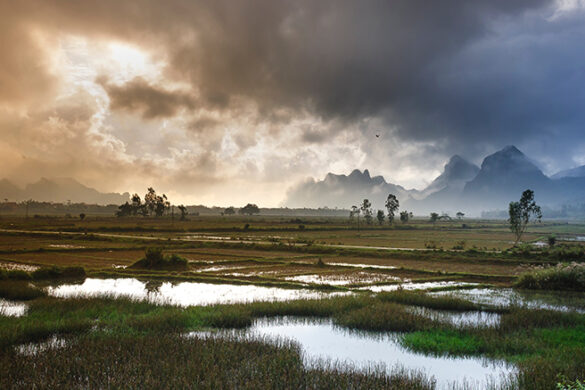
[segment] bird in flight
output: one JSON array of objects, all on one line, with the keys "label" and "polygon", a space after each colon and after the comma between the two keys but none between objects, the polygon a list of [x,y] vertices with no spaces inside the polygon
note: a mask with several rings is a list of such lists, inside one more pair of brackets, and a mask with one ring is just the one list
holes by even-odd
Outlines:
[{"label": "bird in flight", "polygon": [[376,134],[376,138],[379,138],[380,134]]}]

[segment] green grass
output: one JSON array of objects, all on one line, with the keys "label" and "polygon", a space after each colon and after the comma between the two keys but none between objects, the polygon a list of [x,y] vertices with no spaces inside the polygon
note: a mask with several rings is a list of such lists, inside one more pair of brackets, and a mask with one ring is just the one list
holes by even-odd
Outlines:
[{"label": "green grass", "polygon": [[28,282],[24,281],[15,281],[10,280],[6,281],[0,281],[0,298],[12,300],[24,300],[22,301],[32,300],[46,295],[46,293],[42,290],[29,284]]},{"label": "green grass", "polygon": [[298,347],[286,342],[243,341],[229,338],[186,338],[178,335],[161,333],[142,336],[135,336],[98,334],[83,336],[69,342],[62,348],[50,349],[42,353],[26,356],[10,351],[0,352],[0,388],[11,388],[16,384],[21,388],[193,388],[211,389],[222,388],[261,389],[267,388],[284,389],[320,388],[327,389],[347,388],[362,389],[433,389],[430,380],[421,375],[398,370],[389,375],[381,372],[361,373],[349,367],[328,367],[324,365],[309,369],[304,368]]},{"label": "green grass", "polygon": [[382,302],[377,302],[361,308],[340,313],[334,317],[336,324],[349,328],[354,329],[373,331],[391,331],[404,332],[427,329],[436,324],[430,319],[422,315],[407,311],[404,306],[398,304]]},{"label": "green grass", "polygon": [[517,287],[529,289],[544,290],[585,291],[585,264],[572,262],[571,264],[563,263],[557,265],[553,267],[537,267],[530,271],[521,275],[516,283]]},{"label": "green grass", "polygon": [[[176,360],[165,360],[160,351],[143,350],[154,339],[181,334],[190,330],[217,328],[242,328],[251,325],[256,317],[294,316],[332,318],[337,325],[352,329],[403,332],[402,343],[408,348],[429,354],[462,356],[472,355],[506,359],[519,365],[521,389],[554,388],[559,372],[571,380],[582,378],[581,351],[585,351],[585,316],[580,314],[524,309],[513,307],[501,315],[501,323],[494,328],[459,326],[436,322],[409,310],[403,303],[417,303],[422,306],[436,308],[440,305],[451,308],[464,304],[458,301],[443,301],[441,297],[429,299],[421,293],[402,293],[390,294],[349,296],[318,300],[306,300],[181,308],[167,305],[157,305],[125,299],[102,298],[74,299],[39,298],[32,301],[27,314],[22,317],[0,317],[0,345],[4,351],[10,351],[13,345],[44,340],[55,335],[71,339],[72,350],[49,352],[50,358],[46,358],[44,353],[31,360],[40,365],[47,364],[54,358],[57,365],[73,364],[82,374],[87,367],[106,367],[122,377],[132,375],[122,369],[118,370],[108,365],[106,356],[114,356],[122,350],[102,350],[90,343],[98,336],[111,342],[122,339],[126,349],[133,350],[132,343],[142,345],[136,353],[144,358],[142,363],[134,361],[133,372],[160,370],[144,359],[161,360],[165,364],[176,364]],[[341,386],[379,386],[382,382],[370,375],[359,376],[355,373],[331,372],[317,369],[318,376]],[[45,380],[49,383],[64,379],[51,369],[40,373],[33,373],[29,379],[23,379],[13,372],[9,377],[29,383]],[[213,368],[216,372],[211,383],[227,376],[228,367]],[[316,381],[313,370],[302,369],[294,375]],[[167,368],[171,371],[160,371],[160,375],[189,375]],[[279,345],[275,354],[286,354],[286,345]],[[233,343],[234,354],[247,346]],[[4,356],[7,360],[14,359],[27,367],[20,357]],[[98,376],[92,377],[98,387],[105,385]],[[97,351],[83,355],[78,348],[86,350]],[[345,382],[350,377],[359,382]],[[175,345],[178,352],[183,348],[179,344]],[[297,386],[299,382],[284,382]],[[211,364],[211,360],[197,364]],[[252,382],[262,386],[265,382]],[[216,348],[209,343],[206,348]],[[200,367],[192,367],[196,372]],[[130,381],[136,378],[126,377]],[[306,382],[300,382],[302,388]]]},{"label": "green grass", "polygon": [[446,296],[432,296],[410,291],[397,291],[393,292],[383,293],[378,294],[378,298],[383,301],[392,302],[408,305],[424,307],[437,310],[456,311],[461,312],[474,311],[502,312],[506,310],[499,308],[494,308],[484,305],[480,305],[461,298]]},{"label": "green grass", "polygon": [[401,341],[403,345],[410,349],[422,352],[439,355],[445,354],[456,355],[477,355],[482,349],[482,341],[478,338],[469,334],[465,334],[452,330],[431,330],[427,331],[420,331],[406,334],[402,337]]}]

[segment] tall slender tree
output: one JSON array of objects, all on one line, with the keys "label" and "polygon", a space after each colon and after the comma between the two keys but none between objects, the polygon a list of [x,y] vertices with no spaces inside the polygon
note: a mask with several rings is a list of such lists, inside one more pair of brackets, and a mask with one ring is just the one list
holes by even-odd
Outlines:
[{"label": "tall slender tree", "polygon": [[387,210],[388,220],[388,224],[392,224],[394,220],[395,214],[399,207],[399,202],[397,198],[394,194],[389,194],[385,203],[385,206]]},{"label": "tall slender tree", "polygon": [[510,227],[516,238],[514,245],[515,247],[517,245],[525,231],[531,219],[534,218],[539,222],[542,218],[542,214],[540,206],[537,205],[534,199],[534,192],[528,188],[523,193],[519,202],[510,202],[509,207],[509,218],[508,220]]}]

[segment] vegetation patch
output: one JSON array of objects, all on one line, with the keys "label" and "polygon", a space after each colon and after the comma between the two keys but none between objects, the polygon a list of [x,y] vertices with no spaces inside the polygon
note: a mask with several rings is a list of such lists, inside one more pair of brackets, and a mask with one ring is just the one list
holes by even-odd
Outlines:
[{"label": "vegetation patch", "polygon": [[31,300],[47,295],[44,291],[38,288],[31,285],[30,283],[21,281],[0,281],[0,298],[12,300]]},{"label": "vegetation patch", "polygon": [[552,267],[540,266],[534,268],[529,272],[522,274],[518,280],[516,286],[521,288],[541,290],[585,291],[585,264],[573,262],[568,264],[562,263]]},{"label": "vegetation patch", "polygon": [[420,314],[414,313],[406,310],[404,306],[393,303],[380,302],[354,310],[338,314],[335,318],[335,322],[339,325],[354,329],[374,331],[392,331],[405,332],[429,329],[435,322],[427,317]]},{"label": "vegetation patch", "polygon": [[414,350],[437,355],[451,354],[452,355],[473,355],[478,353],[482,349],[482,341],[473,335],[465,334],[452,330],[442,330],[431,330],[408,333],[402,336],[401,343],[405,346]]},{"label": "vegetation patch", "polygon": [[155,247],[157,248],[147,248],[145,252],[145,257],[139,260],[130,266],[130,268],[135,268],[157,270],[188,270],[188,261],[184,258],[176,254],[164,255],[162,248]]},{"label": "vegetation patch", "polygon": [[163,334],[142,336],[115,336],[104,334],[96,334],[81,337],[59,348],[52,348],[40,354],[25,356],[14,351],[3,351],[0,355],[0,388],[12,388],[17,382],[21,388],[173,388],[215,388],[261,389],[272,388],[307,389],[312,388],[335,389],[339,388],[364,389],[424,390],[433,388],[432,381],[423,375],[398,369],[388,375],[382,371],[360,372],[347,365],[329,367],[324,364],[309,369],[304,367],[299,348],[293,344],[285,342],[266,342],[262,340],[239,340],[235,338],[202,338]]},{"label": "vegetation patch", "polygon": [[31,275],[32,279],[37,280],[60,279],[68,279],[85,278],[86,274],[83,267],[75,266],[63,267],[53,266],[46,268],[41,268],[32,272]]},{"label": "vegetation patch", "polygon": [[458,311],[462,312],[469,311],[476,311],[481,310],[491,312],[501,312],[505,310],[503,309],[492,308],[477,304],[464,299],[448,296],[431,296],[420,292],[402,291],[383,293],[378,294],[378,298],[383,301],[392,302],[408,305],[424,307],[437,310]]}]

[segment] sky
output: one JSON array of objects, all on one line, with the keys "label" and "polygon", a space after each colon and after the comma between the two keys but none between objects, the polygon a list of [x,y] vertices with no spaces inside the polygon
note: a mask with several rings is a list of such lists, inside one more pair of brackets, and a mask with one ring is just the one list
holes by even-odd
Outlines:
[{"label": "sky", "polygon": [[585,164],[585,1],[575,0],[454,0],[434,1],[404,0],[355,1],[343,0],[218,0],[208,1],[186,0],[83,0],[0,0],[0,176],[21,185],[46,177],[70,177],[101,191],[144,192],[150,185],[176,203],[238,206],[251,202],[264,206],[281,206],[289,190],[310,176],[321,180],[328,172],[349,174],[353,169],[366,169],[404,187],[422,189],[438,175],[451,155],[458,154],[479,165],[484,156],[512,143],[528,155],[547,174]]}]

